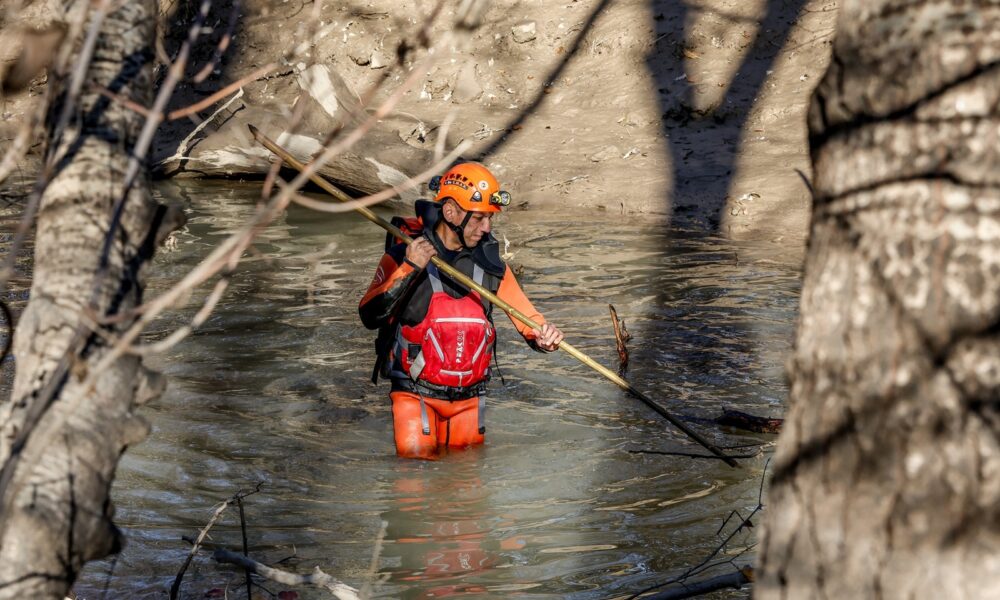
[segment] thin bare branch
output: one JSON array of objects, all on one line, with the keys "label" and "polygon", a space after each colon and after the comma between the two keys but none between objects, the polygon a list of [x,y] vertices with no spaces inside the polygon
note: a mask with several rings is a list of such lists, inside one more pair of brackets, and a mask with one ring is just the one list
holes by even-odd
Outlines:
[{"label": "thin bare branch", "polygon": [[376,538],[367,576],[365,582],[360,591],[360,597],[364,600],[368,600],[371,596],[373,587],[372,584],[375,581],[384,538],[388,525],[387,521],[382,520],[380,523],[380,529]]},{"label": "thin bare branch", "polygon": [[[397,196],[402,192],[412,189],[425,182],[448,166],[472,145],[470,141],[463,141],[450,153],[429,168],[397,185],[368,196],[335,204],[329,202],[314,200],[295,192],[290,196],[294,202],[317,211],[329,213],[339,213],[350,212],[363,207],[367,207],[384,202]],[[289,186],[279,180],[279,186],[284,190],[288,190]]]},{"label": "thin bare branch", "polygon": [[[471,146],[471,142],[463,141],[446,157],[421,173],[397,185],[367,197],[338,204],[313,200],[294,193],[289,193],[287,184],[281,183],[283,191],[263,213],[273,215],[282,210],[290,200],[319,211],[336,213],[352,210],[359,206],[369,206],[383,202],[423,183],[451,163]],[[157,307],[156,313],[174,304],[161,304],[159,300],[169,294],[172,302],[187,297],[184,293],[214,274],[214,270],[225,264],[234,269],[239,256],[264,223],[257,223],[235,234],[228,242],[238,237],[240,241],[222,251],[214,253],[186,277],[178,286],[148,305],[137,307],[136,312],[142,314],[142,319],[132,329],[156,316],[150,314],[150,308]],[[122,352],[144,354],[166,350],[182,340],[203,322],[215,307],[225,288],[225,280],[221,280],[202,308],[189,325],[180,328],[160,342],[144,346],[130,345],[125,339],[135,339],[131,330],[117,342],[115,348],[122,347]],[[274,201],[280,201],[281,209],[274,209]],[[197,277],[189,277],[197,272]],[[140,328],[134,335],[138,335]]]},{"label": "thin bare branch", "polygon": [[[307,179],[335,156],[351,147],[392,111],[405,94],[424,77],[437,58],[437,49],[446,47],[452,42],[453,36],[450,32],[444,35],[421,62],[415,67],[404,81],[369,117],[338,143],[325,149],[289,184],[283,187],[282,192],[262,206],[248,224],[221,244],[201,263],[172,288],[143,307],[141,316],[121,337],[117,343],[88,375],[91,379],[108,368],[118,357],[127,352],[145,327],[162,312],[187,296],[191,290],[215,274],[225,265],[238,258],[260,231],[288,206]],[[398,194],[400,190],[409,189],[432,176],[441,168],[439,166],[401,184],[373,195],[366,200],[371,203],[377,203]],[[315,201],[299,197],[298,201],[307,205]],[[455,152],[464,152],[466,148],[461,143]]]},{"label": "thin bare branch", "polygon": [[223,98],[246,85],[246,84],[259,79],[269,74],[279,67],[276,63],[271,63],[261,67],[247,75],[221,89],[204,99],[196,103],[183,108],[172,111],[166,115],[166,120],[170,121],[179,119],[196,113],[214,104]]},{"label": "thin bare branch", "polygon": [[[54,151],[58,147],[63,133],[76,109],[76,105],[83,87],[84,80],[92,58],[103,22],[110,4],[110,0],[101,0],[94,6],[93,19],[74,69],[70,77],[70,81],[59,118],[53,130],[50,142],[50,147]],[[46,162],[53,166],[59,159],[53,155]],[[71,46],[74,38],[70,37],[67,45]],[[81,18],[85,21],[85,15]]]},{"label": "thin bare branch", "polygon": [[681,583],[672,589],[668,589],[646,598],[646,600],[681,600],[700,596],[724,589],[740,589],[744,586],[754,581],[754,567],[746,566],[732,572],[688,584]]},{"label": "thin bare branch", "polygon": [[130,99],[115,93],[103,86],[92,85],[87,87],[102,96],[111,100],[149,119],[151,114],[149,109],[137,103]]},{"label": "thin bare branch", "polygon": [[144,355],[163,352],[168,350],[184,339],[203,323],[212,312],[228,286],[229,278],[223,278],[218,281],[214,289],[190,323],[173,331],[168,337],[154,343],[139,345],[133,345],[128,348],[128,354]]},{"label": "thin bare branch", "polygon": [[434,158],[435,162],[441,161],[445,148],[449,131],[451,126],[456,118],[457,112],[452,109],[446,116],[442,122],[438,131],[437,141],[436,139]]},{"label": "thin bare branch", "polygon": [[[37,179],[28,198],[23,215],[19,224],[0,273],[0,292],[4,289],[6,283],[14,271],[14,263],[33,223],[43,194],[58,162],[59,158],[55,153],[63,132],[68,125],[75,108],[83,83],[110,0],[101,0],[94,7],[94,16],[70,79],[60,114],[49,140],[49,148],[42,172]],[[52,72],[62,73],[72,53],[73,42],[82,30],[86,20],[86,10],[79,18],[71,23],[70,31]],[[57,86],[49,85],[46,89],[46,101],[40,110],[44,110],[52,100]]]},{"label": "thin bare branch", "polygon": [[245,95],[242,86],[229,100],[215,111],[208,118],[204,120],[182,140],[173,156],[161,160],[158,164],[162,165],[172,160],[182,160],[187,158],[185,155],[188,149],[188,146],[193,138],[213,121],[215,117],[232,105],[238,99]]},{"label": "thin bare branch", "polygon": [[240,491],[220,504],[216,509],[207,524],[202,528],[192,546],[174,581],[171,586],[169,594],[170,600],[175,600],[177,596],[184,575],[194,556],[197,552],[209,531],[231,504],[249,496],[259,492],[264,482],[259,482],[253,491],[246,492]]},{"label": "thin bare branch", "polygon": [[[703,561],[687,569],[680,575],[667,581],[646,588],[630,596],[625,600],[634,600],[652,591],[670,585],[681,583],[693,575],[700,573],[713,566],[712,561],[729,543],[737,534],[753,526],[751,519],[764,508],[763,499],[763,488],[770,459],[765,464],[761,477],[757,505],[746,518],[741,518],[740,522],[708,555]],[[720,531],[734,514],[739,515],[735,510],[723,522]],[[733,559],[729,559],[722,564],[732,562]],[[750,570],[750,579],[752,582],[752,570]]]}]

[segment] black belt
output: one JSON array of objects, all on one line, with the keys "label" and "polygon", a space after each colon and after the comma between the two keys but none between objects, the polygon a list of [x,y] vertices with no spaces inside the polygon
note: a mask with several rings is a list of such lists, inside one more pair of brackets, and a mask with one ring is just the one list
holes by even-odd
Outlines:
[{"label": "black belt", "polygon": [[483,381],[471,386],[456,387],[436,385],[422,380],[415,382],[409,379],[392,378],[392,391],[400,390],[417,393],[432,398],[450,401],[464,400],[485,394],[487,381]]}]

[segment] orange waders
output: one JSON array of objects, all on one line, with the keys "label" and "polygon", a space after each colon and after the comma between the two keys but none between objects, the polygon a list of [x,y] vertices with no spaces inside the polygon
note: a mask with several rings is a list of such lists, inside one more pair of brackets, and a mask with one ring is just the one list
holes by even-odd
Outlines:
[{"label": "orange waders", "polygon": [[398,390],[391,393],[394,433],[397,454],[402,457],[432,459],[439,456],[440,448],[462,448],[482,444],[485,436],[480,432],[479,397],[462,400],[449,401],[423,396],[425,412],[429,434],[424,433],[424,420],[421,413],[421,397],[415,393]]}]

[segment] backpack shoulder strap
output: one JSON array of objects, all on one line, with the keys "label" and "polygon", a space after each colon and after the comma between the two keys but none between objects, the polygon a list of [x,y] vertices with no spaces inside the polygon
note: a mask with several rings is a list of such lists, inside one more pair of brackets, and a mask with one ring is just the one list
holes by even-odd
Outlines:
[{"label": "backpack shoulder strap", "polygon": [[[424,228],[422,219],[419,217],[404,217],[396,215],[391,218],[390,223],[399,229],[403,233],[413,238],[421,236]],[[395,245],[402,243],[402,240],[387,232],[386,236],[385,249],[386,252]]]}]

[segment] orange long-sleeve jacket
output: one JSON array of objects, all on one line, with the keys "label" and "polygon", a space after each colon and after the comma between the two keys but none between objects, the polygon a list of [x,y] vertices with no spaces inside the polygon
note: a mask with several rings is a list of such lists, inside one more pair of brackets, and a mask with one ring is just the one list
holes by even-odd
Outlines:
[{"label": "orange long-sleeve jacket", "polygon": [[[397,319],[406,324],[414,324],[423,318],[430,295],[430,288],[425,272],[417,269],[405,260],[405,244],[397,244],[388,250],[381,259],[368,289],[359,304],[359,311],[363,324],[370,329],[377,329]],[[509,266],[504,265],[502,275],[488,272],[484,285],[505,301],[540,325],[545,323],[545,319],[532,304],[518,283]],[[460,251],[450,256],[440,255],[460,270],[471,276],[474,263],[470,251]],[[510,318],[516,329],[533,348],[538,349],[534,343],[535,337],[530,327],[515,319]],[[456,296],[470,292],[456,283],[450,293]]]}]

